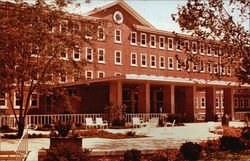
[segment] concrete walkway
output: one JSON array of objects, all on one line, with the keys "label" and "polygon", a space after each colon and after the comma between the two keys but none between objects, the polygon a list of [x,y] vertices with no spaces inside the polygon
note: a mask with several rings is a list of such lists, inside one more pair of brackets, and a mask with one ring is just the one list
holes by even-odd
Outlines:
[{"label": "concrete walkway", "polygon": [[[181,144],[187,141],[198,142],[213,138],[217,138],[221,135],[214,134],[209,132],[207,123],[188,123],[183,126],[169,127],[147,128],[148,127],[135,129],[136,134],[142,134],[148,136],[143,138],[121,139],[116,139],[94,138],[83,138],[83,147],[92,149],[92,151],[115,151],[126,150],[134,148],[140,150],[158,150],[165,149],[180,148]],[[29,140],[29,149],[31,152],[29,156],[28,160],[33,160],[31,161],[37,160],[37,153],[40,149],[45,148],[49,148],[50,143],[49,138],[33,138]],[[1,141],[1,150],[15,150],[19,140],[3,139]],[[107,129],[107,131],[115,133],[125,133],[126,131],[130,131],[133,129]],[[244,123],[240,122],[230,122],[230,126],[244,126]],[[31,131],[31,133],[40,133],[47,134],[50,132],[38,131]],[[216,125],[220,125],[219,121]]]}]

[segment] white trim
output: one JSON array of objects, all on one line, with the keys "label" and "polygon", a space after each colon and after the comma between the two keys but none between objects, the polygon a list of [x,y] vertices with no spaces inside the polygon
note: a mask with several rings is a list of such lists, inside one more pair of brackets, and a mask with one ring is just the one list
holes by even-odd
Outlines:
[{"label": "white trim", "polygon": [[[205,55],[205,51],[204,53],[205,49],[205,47],[204,43],[200,43],[200,50],[199,48],[200,52],[200,55]],[[204,51],[201,50],[202,48],[203,50]]]},{"label": "white trim", "polygon": [[62,33],[62,29],[61,26],[62,28],[62,23],[65,23],[66,25],[66,30],[65,28],[66,32],[68,28],[68,21],[66,20],[62,20],[60,23],[60,28],[59,26],[60,33]]},{"label": "white trim", "polygon": [[0,105],[0,109],[7,109],[7,97],[8,97],[6,92],[4,92],[4,99],[1,99],[0,97],[0,100],[4,100],[4,105]]},{"label": "white trim", "polygon": [[221,65],[221,69],[220,67],[221,71],[221,74],[224,75],[226,74],[225,69],[226,69],[224,65]]},{"label": "white trim", "polygon": [[[39,106],[39,96],[37,92],[33,92],[31,95],[30,100],[30,107],[33,108],[38,108]],[[32,106],[32,95],[35,94],[37,95],[36,102],[37,100],[37,105],[36,106]]]},{"label": "white trim", "polygon": [[[137,53],[131,52],[130,57],[130,65],[136,67],[138,66],[138,64],[137,61],[138,63],[137,58]],[[133,64],[133,59],[135,62],[135,64]],[[133,58],[133,55],[135,55],[135,58]]]},{"label": "white trim", "polygon": [[[98,26],[98,29],[97,36],[99,41],[104,41],[105,39],[105,31],[104,27]],[[99,38],[99,33],[100,33],[99,29],[103,28],[101,29],[103,29],[103,38]]]},{"label": "white trim", "polygon": [[63,81],[61,80],[61,76],[64,74],[60,73],[59,82],[62,83],[66,83],[67,81],[67,74],[65,72],[64,76],[65,74],[65,81]]},{"label": "white trim", "polygon": [[[197,54],[197,49],[198,51],[197,46],[197,42],[192,42],[192,52],[193,54]],[[195,52],[194,49],[194,43],[195,45]]]},{"label": "white trim", "polygon": [[[182,71],[182,66],[179,60],[176,60],[176,68],[178,71]],[[180,63],[180,67],[179,69],[179,65]]]},{"label": "white trim", "polygon": [[[198,66],[194,61],[192,64],[192,68],[193,72],[197,72],[198,70]],[[196,68],[196,69],[195,70],[195,68]]]},{"label": "white trim", "polygon": [[[211,45],[207,45],[207,56],[212,56],[212,50]],[[208,51],[210,51],[210,55],[209,52]]]},{"label": "white trim", "polygon": [[[147,46],[147,35],[144,33],[140,33],[140,46],[145,47]],[[144,34],[145,38],[145,44],[142,43],[142,39],[143,41],[142,37]]]},{"label": "white trim", "polygon": [[213,51],[214,55],[213,53],[214,57],[219,57],[219,49],[215,47],[215,49]]},{"label": "white trim", "polygon": [[239,103],[238,98],[234,98],[234,108],[238,108],[239,107]]},{"label": "white trim", "polygon": [[[137,32],[131,32],[130,35],[130,43],[131,45],[135,45],[136,47],[137,43]],[[135,35],[134,40],[135,38],[135,43],[132,42],[133,36],[132,36],[134,33]]]},{"label": "white trim", "polygon": [[[68,53],[67,49],[62,49],[60,52],[60,59],[64,60],[68,60]],[[61,54],[63,52],[66,54],[66,57],[62,57]],[[62,50],[63,50],[64,51],[62,51]]]},{"label": "white trim", "polygon": [[[117,43],[121,44],[122,42],[122,33],[120,29],[115,29],[114,32],[114,36],[115,34],[114,38],[114,42]],[[119,36],[120,38],[120,40],[117,40],[116,37]],[[117,32],[115,31],[119,31],[119,35],[116,35]]]},{"label": "white trim", "polygon": [[16,93],[18,93],[18,91],[15,91],[14,94],[14,109],[20,109],[20,104],[18,107],[16,104],[16,99],[17,101],[16,97]]},{"label": "white trim", "polygon": [[[210,62],[208,62],[207,65],[207,73],[213,73],[213,64]],[[210,72],[209,70],[210,68]]]},{"label": "white trim", "polygon": [[[115,50],[114,55],[115,59],[115,63],[113,64],[118,65],[122,65],[122,52],[117,50]],[[116,60],[117,56],[116,53],[120,53],[120,62],[117,62]]]},{"label": "white trim", "polygon": [[[156,35],[150,35],[150,48],[156,48]],[[152,42],[152,38],[154,38],[154,42],[153,40]],[[152,45],[152,43],[153,41],[154,45]]]},{"label": "white trim", "polygon": [[220,108],[220,104],[219,97],[216,97],[216,101],[215,99],[216,103],[216,108],[219,109]]},{"label": "white trim", "polygon": [[[81,48],[77,47],[73,49],[73,60],[78,61],[81,59],[80,49]],[[78,55],[79,53],[79,58],[75,58],[75,52],[76,54],[75,49],[79,49]]]},{"label": "white trim", "polygon": [[[86,47],[85,50],[86,55],[85,53],[86,57],[86,60],[90,62],[94,61],[93,60],[93,48],[89,47]],[[89,49],[91,49],[91,54],[90,52],[91,59],[88,59],[88,53],[89,55],[88,50]]]},{"label": "white trim", "polygon": [[[206,98],[204,97],[200,97],[200,107],[201,109],[205,109],[206,107]],[[204,107],[202,104],[204,103]],[[203,101],[204,99],[204,102]]]},{"label": "white trim", "polygon": [[244,98],[240,98],[240,103],[239,107],[242,108],[244,108],[244,104],[245,106],[244,102]]},{"label": "white trim", "polygon": [[[103,71],[97,71],[97,77],[100,78],[105,78],[105,72]],[[103,77],[100,77],[101,72],[103,75]]]},{"label": "white trim", "polygon": [[[147,67],[147,54],[141,54],[141,67]],[[145,57],[145,65],[142,64],[143,59],[142,58],[144,55]]]},{"label": "white trim", "polygon": [[[163,36],[159,36],[159,49],[165,49],[165,37]],[[163,43],[163,46],[161,46],[161,43]],[[164,42],[161,42],[161,38],[162,40]]]},{"label": "white trim", "polygon": [[[182,52],[183,47],[182,42],[182,40],[176,40],[176,51],[181,52]],[[180,47],[180,49],[177,48]]]},{"label": "white trim", "polygon": [[[150,55],[150,68],[156,68],[156,63],[157,63],[156,60],[156,56],[154,55]],[[152,62],[152,58],[154,58],[154,63],[155,65],[152,65],[153,61]]]},{"label": "white trim", "polygon": [[[168,57],[168,69],[170,70],[174,70],[174,59],[172,57]],[[170,59],[171,61],[172,67],[170,67]]]},{"label": "white trim", "polygon": [[[166,61],[165,56],[160,56],[159,59],[159,68],[162,69],[166,69]],[[160,65],[163,63],[163,66]],[[163,59],[164,60],[161,59],[162,57]]]},{"label": "white trim", "polygon": [[115,71],[114,76],[121,76],[121,73],[120,72],[116,72]]},{"label": "white trim", "polygon": [[[201,73],[205,73],[206,71],[206,65],[203,60],[202,62],[201,60],[200,65],[200,71]],[[203,66],[203,71],[202,69]]]},{"label": "white trim", "polygon": [[[105,49],[103,48],[98,48],[98,63],[105,64]],[[103,60],[101,61],[100,59],[99,61],[100,55],[100,51],[103,51]]]},{"label": "white trim", "polygon": [[[174,42],[173,38],[168,38],[168,50],[174,50]],[[170,46],[170,39],[172,41],[171,45],[173,46],[171,48]]]},{"label": "white trim", "polygon": [[[185,50],[190,49],[190,44],[188,40],[185,40],[184,43],[184,47],[188,49]],[[187,44],[189,45],[186,45]]]},{"label": "white trim", "polygon": [[220,73],[219,72],[219,65],[216,63],[213,64],[214,70],[214,74]]},{"label": "white trim", "polygon": [[[232,69],[228,64],[227,69],[227,75],[231,76],[232,72]],[[229,71],[230,71],[230,72],[229,73]]]},{"label": "white trim", "polygon": [[[93,71],[91,70],[86,70],[85,73],[85,79],[93,79]],[[91,73],[91,76],[89,77],[88,78],[88,73]]]}]

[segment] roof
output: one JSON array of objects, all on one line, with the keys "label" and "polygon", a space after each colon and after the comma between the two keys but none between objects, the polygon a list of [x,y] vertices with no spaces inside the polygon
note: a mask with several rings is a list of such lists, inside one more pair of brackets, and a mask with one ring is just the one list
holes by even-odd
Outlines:
[{"label": "roof", "polygon": [[109,8],[115,6],[115,5],[119,5],[120,6],[130,14],[137,20],[142,24],[145,26],[152,28],[156,28],[151,24],[138,13],[126,3],[122,0],[118,0],[114,2],[113,2],[98,8],[93,9],[93,10],[88,12],[84,15],[89,16],[90,16],[94,14]]}]

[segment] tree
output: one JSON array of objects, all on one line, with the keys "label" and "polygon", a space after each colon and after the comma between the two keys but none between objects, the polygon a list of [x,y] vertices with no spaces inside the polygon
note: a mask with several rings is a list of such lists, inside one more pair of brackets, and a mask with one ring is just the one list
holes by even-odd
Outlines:
[{"label": "tree", "polygon": [[[105,21],[84,18],[80,16],[66,13],[64,9],[73,2],[69,0],[58,0],[52,1],[40,0],[36,0],[34,4],[25,3],[21,0],[16,0],[15,3],[1,2],[0,7],[0,89],[8,94],[8,100],[10,101],[11,107],[18,125],[18,137],[22,136],[25,123],[25,119],[29,109],[31,97],[34,91],[40,94],[50,95],[55,91],[60,91],[62,85],[58,83],[60,79],[63,81],[67,74],[80,81],[84,81],[84,69],[90,62],[83,58],[79,59],[75,61],[70,53],[76,52],[75,59],[80,58],[80,55],[81,47],[87,45],[94,47],[93,42],[97,37],[98,26],[105,25]],[[18,111],[14,110],[14,105],[19,105]],[[13,102],[13,97],[19,98]]]},{"label": "tree", "polygon": [[[245,29],[244,25],[249,27],[249,16],[250,12],[249,10],[250,2],[247,0],[232,0],[228,1],[218,0],[210,0],[206,1],[200,0],[188,0],[187,4],[183,6],[178,7],[178,12],[172,15],[173,20],[178,23],[182,31],[189,32],[201,42],[208,41],[206,42],[213,45],[211,46],[219,47],[221,52],[218,53],[220,66],[229,66],[233,69],[235,69],[235,74],[239,80],[243,83],[250,83],[250,42],[249,44],[250,37],[249,28]],[[217,76],[221,77],[220,72]]]}]

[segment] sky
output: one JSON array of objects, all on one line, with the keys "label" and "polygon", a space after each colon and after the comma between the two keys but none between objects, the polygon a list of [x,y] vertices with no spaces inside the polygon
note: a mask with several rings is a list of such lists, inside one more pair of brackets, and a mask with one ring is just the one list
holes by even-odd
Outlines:
[{"label": "sky", "polygon": [[[174,31],[179,33],[181,32],[179,27],[177,23],[175,23],[172,19],[171,14],[176,13],[177,13],[177,9],[178,5],[184,5],[186,2],[186,0],[123,0],[131,7],[143,17],[156,28],[158,29],[170,31]],[[72,9],[70,12],[81,14],[85,13],[97,7],[100,7],[106,4],[114,2],[116,0],[91,0],[91,3],[84,3],[85,0],[76,0],[81,3],[80,8],[75,8],[72,12]]]}]

